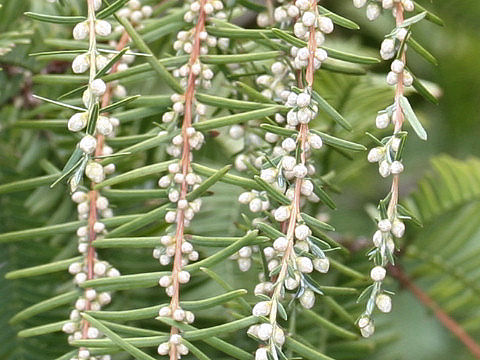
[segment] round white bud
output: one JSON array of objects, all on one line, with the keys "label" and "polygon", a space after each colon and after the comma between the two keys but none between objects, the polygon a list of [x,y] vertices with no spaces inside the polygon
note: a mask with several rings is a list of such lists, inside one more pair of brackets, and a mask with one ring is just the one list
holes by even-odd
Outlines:
[{"label": "round white bud", "polygon": [[313,260],[313,265],[316,271],[320,272],[321,273],[327,273],[329,269],[330,263],[328,258],[317,258]]},{"label": "round white bud", "polygon": [[315,295],[312,290],[308,289],[304,291],[304,292],[300,298],[300,302],[303,307],[307,309],[311,309],[314,306],[315,302]]},{"label": "round white bud", "polygon": [[391,230],[392,226],[391,221],[387,219],[383,219],[379,221],[377,225],[378,229],[383,232],[388,232]]},{"label": "round white bud", "polygon": [[267,316],[270,314],[271,306],[271,302],[269,301],[261,301],[255,305],[252,311],[252,314],[255,316]]},{"label": "round white bud", "polygon": [[90,88],[93,94],[94,95],[98,97],[102,96],[105,94],[106,90],[106,86],[105,82],[101,79],[96,79],[94,80],[93,80],[90,86]]},{"label": "round white bud", "polygon": [[384,267],[380,266],[376,266],[371,270],[370,275],[371,279],[376,282],[383,281],[385,278],[386,274],[386,270]]},{"label": "round white bud", "polygon": [[388,313],[391,311],[392,307],[392,302],[391,297],[385,294],[378,294],[375,300],[377,307],[380,311],[384,313]]},{"label": "round white bud", "polygon": [[73,38],[76,40],[82,40],[86,39],[89,33],[89,27],[87,22],[86,21],[76,24],[73,30]]},{"label": "round white bud", "polygon": [[111,34],[112,29],[111,25],[108,21],[102,20],[97,20],[95,23],[95,31],[97,35],[105,37]]},{"label": "round white bud", "polygon": [[85,135],[80,141],[79,146],[82,151],[87,154],[92,154],[95,150],[97,145],[97,141],[96,138],[90,135]]}]

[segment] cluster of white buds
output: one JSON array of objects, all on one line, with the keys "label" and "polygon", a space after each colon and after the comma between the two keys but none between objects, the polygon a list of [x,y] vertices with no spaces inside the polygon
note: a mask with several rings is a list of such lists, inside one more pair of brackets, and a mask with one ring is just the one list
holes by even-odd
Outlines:
[{"label": "cluster of white buds", "polygon": [[[82,339],[83,337],[82,329],[85,324],[81,317],[80,313],[87,310],[99,311],[104,306],[111,302],[111,294],[108,292],[98,292],[94,289],[89,288],[75,301],[75,308],[71,311],[69,321],[63,325],[62,330],[69,335],[68,340],[70,341]],[[105,261],[100,261],[95,256],[93,266],[93,278],[116,277],[121,274],[113,267]],[[74,275],[74,282],[79,285],[85,282],[88,278],[88,265],[85,257],[83,261],[71,263],[68,269],[70,274]],[[102,335],[96,327],[88,326],[87,338],[92,339],[98,338]]]},{"label": "cluster of white buds", "polygon": [[[383,40],[380,50],[380,54],[383,60],[387,60],[391,59],[395,57],[400,46],[406,39],[408,34],[408,30],[404,28],[397,28],[392,35]],[[400,64],[396,64],[395,66],[397,70]],[[407,45],[405,44],[402,46],[407,47]],[[393,72],[393,65],[392,70]]]},{"label": "cluster of white buds", "polygon": [[[294,84],[295,77],[285,62],[281,61],[275,61],[270,67],[271,75],[267,74],[258,76],[255,81],[258,86],[263,89],[261,92],[263,96],[270,99],[277,100],[281,99],[285,100],[288,96],[290,87]],[[280,123],[285,122],[283,116],[282,119],[279,118],[275,120]]]},{"label": "cluster of white buds", "polygon": [[[287,114],[286,120],[288,125],[293,128],[300,124],[307,124],[316,117],[318,110],[318,106],[312,99],[311,95],[308,90],[304,90],[304,91],[298,94],[292,91],[288,95],[285,105],[292,108]],[[288,151],[288,149],[284,149]]]},{"label": "cluster of white buds", "polygon": [[[222,0],[206,0],[204,6],[203,10],[207,17],[214,17],[223,20],[227,19],[227,14],[223,11],[224,7]],[[198,18],[199,13],[201,9],[201,0],[195,0],[190,3],[189,9],[184,16],[184,20],[189,23],[194,23]]]},{"label": "cluster of white buds", "polygon": [[378,146],[370,150],[367,157],[368,161],[372,163],[379,163],[379,173],[383,178],[390,176],[391,174],[396,175],[401,174],[404,170],[404,165],[400,160],[396,160],[402,140],[402,138],[396,136],[388,137],[385,146]]},{"label": "cluster of white buds", "polygon": [[397,85],[400,74],[401,76],[402,82],[404,86],[411,86],[413,83],[413,77],[408,70],[405,69],[405,65],[402,60],[397,59],[392,62],[391,67],[391,71],[387,74],[386,83],[392,86]]},{"label": "cluster of white buds", "polygon": [[[168,168],[169,174],[161,177],[158,182],[159,186],[162,188],[168,189],[168,196],[170,201],[177,204],[177,208],[184,212],[184,223],[187,227],[195,215],[200,210],[202,202],[201,199],[196,199],[190,202],[185,199],[180,199],[181,185],[185,181],[190,191],[196,189],[202,181],[200,176],[194,173],[191,168],[185,177],[182,171],[181,164],[178,162],[170,164]],[[168,211],[165,216],[166,223],[176,223],[178,212],[176,211]]]},{"label": "cluster of white buds", "polygon": [[153,8],[149,5],[142,5],[141,0],[129,0],[126,6],[121,9],[117,12],[117,16],[129,19],[133,26],[138,28],[142,20],[147,19],[151,17],[153,13]]},{"label": "cluster of white buds", "polygon": [[182,336],[178,334],[173,334],[172,336],[171,334],[169,341],[164,343],[160,344],[157,350],[158,354],[164,356],[164,355],[168,355],[173,347],[175,347],[178,358],[183,355],[187,355],[189,352],[188,348],[182,342]]},{"label": "cluster of white buds", "polygon": [[[97,120],[96,127],[96,133],[109,137],[113,136],[117,127],[118,127],[120,123],[118,119],[114,117],[99,116]],[[76,113],[69,118],[67,125],[68,129],[73,132],[78,132],[84,129],[87,126],[89,113],[87,112],[79,112],[81,113]],[[97,143],[95,138],[91,135],[87,135],[80,141],[79,145],[83,152],[87,154],[91,154],[95,151]]]},{"label": "cluster of white buds", "polygon": [[404,10],[409,12],[414,11],[415,6],[413,0],[353,0],[353,5],[357,8],[363,8],[366,4],[366,15],[369,21],[373,21],[377,19],[380,15],[382,10],[391,10],[394,17],[396,14],[396,9],[395,5],[398,3],[402,4]]},{"label": "cluster of white buds", "polygon": [[[269,323],[262,323],[264,324],[254,325],[249,327],[247,334],[256,338],[261,341],[266,342],[272,341],[276,345],[281,347],[285,342],[285,334],[283,330],[277,325],[273,325]],[[257,350],[255,359],[257,359],[259,355],[263,356],[263,351],[264,347]],[[254,314],[259,312],[254,310]],[[258,316],[267,316],[265,315],[255,315]],[[256,305],[261,304],[261,302]],[[262,359],[262,357],[259,358]]]},{"label": "cluster of white buds", "polygon": [[248,205],[251,212],[258,213],[256,212],[266,211],[270,208],[270,204],[269,200],[265,191],[258,191],[253,189],[251,191],[240,194],[238,201],[242,204]]},{"label": "cluster of white buds", "polygon": [[259,249],[258,246],[243,246],[237,253],[233,254],[230,258],[230,260],[236,260],[238,264],[240,271],[244,272],[248,271],[251,267],[252,263],[252,255],[256,253],[258,253]]},{"label": "cluster of white buds", "polygon": [[[159,280],[159,285],[164,288],[165,288],[166,293],[170,298],[171,296],[172,298],[174,289],[173,288],[173,283],[172,276],[168,275],[164,275],[166,276],[162,276]],[[190,280],[190,273],[186,271],[182,270],[177,275],[179,284],[185,284],[189,282]],[[181,245],[185,245],[186,243],[185,242]]]},{"label": "cluster of white buds", "polygon": [[79,348],[78,352],[76,357],[73,357],[69,359],[72,360],[111,360],[111,356],[109,355],[96,355],[98,356],[91,355],[89,350],[85,348]]},{"label": "cluster of white buds", "polygon": [[[306,47],[298,48],[294,46],[290,51],[291,56],[294,57],[294,65],[296,69],[301,69],[307,66],[310,53],[309,49]],[[328,57],[327,53],[324,49],[318,48],[315,50],[314,61],[314,69],[317,70],[321,67],[321,65]]]},{"label": "cluster of white buds", "polygon": [[[76,24],[73,30],[73,36],[75,40],[85,40],[89,35],[90,30],[89,23],[89,19],[80,23]],[[95,20],[95,34],[102,37],[106,37],[110,35],[112,31],[111,25],[108,21],[104,20]]]},{"label": "cluster of white buds", "polygon": [[[175,254],[175,235],[165,235],[161,237],[161,246],[156,247],[153,251],[153,257],[159,260],[160,264],[164,266],[170,264]],[[196,261],[199,257],[199,253],[195,251],[193,245],[189,242],[183,238],[182,245],[182,266],[186,265],[191,261]],[[164,287],[168,287],[169,285],[165,286],[161,284],[160,285]]]},{"label": "cluster of white buds", "polygon": [[[75,309],[70,312],[70,320],[63,325],[62,330],[69,335],[68,340],[70,341],[84,339],[83,327],[85,326],[85,321],[81,317],[80,313],[88,310],[99,311],[105,305],[111,303],[111,294],[108,292],[98,292],[94,289],[88,288],[84,292],[75,302]],[[106,233],[105,224],[98,219],[90,229],[86,226],[82,226],[78,228],[76,233],[78,237],[78,251],[84,256],[81,261],[70,264],[68,270],[74,277],[74,283],[79,286],[89,279],[88,275],[89,271],[89,263],[88,256],[91,230],[94,234],[96,240]],[[90,204],[92,200],[89,194],[83,191],[77,191],[72,194],[71,198],[77,204],[78,220],[84,220],[88,219],[91,206],[96,208],[97,213],[104,218],[109,218],[114,215],[109,205],[108,199],[102,196],[96,197],[94,204]],[[119,271],[107,262],[98,259],[94,251],[92,267],[93,279],[108,277],[116,277],[120,276]],[[109,360],[109,355],[97,357],[89,356],[87,349],[80,349],[78,355],[78,360],[84,359]],[[95,339],[102,336],[101,332],[96,328],[87,324],[88,327],[86,335],[88,339]]]}]

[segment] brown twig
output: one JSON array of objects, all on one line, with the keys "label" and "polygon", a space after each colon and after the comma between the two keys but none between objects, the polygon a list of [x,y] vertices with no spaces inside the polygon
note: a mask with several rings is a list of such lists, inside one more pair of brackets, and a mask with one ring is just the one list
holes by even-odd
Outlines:
[{"label": "brown twig", "polygon": [[[90,203],[88,223],[88,239],[87,262],[87,280],[90,280],[94,278],[94,271],[95,249],[92,244],[96,239],[96,233],[94,229],[95,222],[98,220],[98,210],[96,205],[96,201],[98,197],[98,191],[94,189],[96,183],[92,182],[91,185],[91,189],[88,195]],[[113,88],[111,84],[108,83],[106,93],[103,95],[101,107],[104,108],[110,103],[112,96]],[[103,155],[104,143],[104,136],[100,134],[97,134],[97,145],[95,151],[95,156],[99,156]],[[125,47],[129,40],[128,34],[124,31],[118,44],[115,50],[120,51]],[[88,322],[84,320],[83,325],[82,337],[86,340],[89,326],[90,326]],[[114,73],[118,70],[119,61],[113,65],[111,72]],[[85,310],[90,311],[91,303],[86,297],[86,305]],[[90,289],[86,289],[85,292],[89,290]]]},{"label": "brown twig", "polygon": [[[190,162],[191,151],[187,132],[192,124],[192,111],[195,89],[195,84],[196,76],[192,70],[192,65],[196,63],[200,55],[200,33],[205,30],[205,19],[206,15],[204,9],[206,0],[201,0],[198,20],[194,30],[194,42],[192,51],[189,61],[190,68],[185,95],[185,107],[184,116],[182,124],[183,149],[182,151],[181,166],[183,178],[179,200],[186,200],[188,189],[188,185],[186,179],[191,167]],[[184,235],[184,227],[185,213],[183,209],[178,208],[176,233],[175,236],[175,253],[172,274],[172,282],[173,292],[170,306],[172,314],[179,308],[179,299],[180,285],[178,276],[182,269],[182,246]],[[177,360],[177,349],[173,345],[170,350],[170,360]],[[175,327],[171,327],[171,335],[178,334],[178,329]]]},{"label": "brown twig", "polygon": [[476,343],[474,339],[450,316],[427,294],[412,281],[399,265],[395,266],[390,266],[389,269],[392,276],[400,282],[400,284],[412,292],[419,301],[428,308],[431,309],[440,322],[462,342],[476,359],[480,359],[480,345]]}]

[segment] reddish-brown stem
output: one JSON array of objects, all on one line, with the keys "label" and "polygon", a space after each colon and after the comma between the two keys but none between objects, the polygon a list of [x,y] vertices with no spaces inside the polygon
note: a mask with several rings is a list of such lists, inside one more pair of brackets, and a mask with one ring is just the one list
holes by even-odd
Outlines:
[{"label": "reddish-brown stem", "polygon": [[[88,229],[88,238],[87,261],[87,279],[90,280],[94,278],[94,271],[95,249],[92,244],[96,239],[96,233],[94,229],[94,225],[98,218],[98,210],[96,205],[96,201],[98,197],[98,191],[94,189],[95,183],[91,182],[91,189],[88,195],[90,207],[89,206]],[[101,107],[104,108],[110,103],[113,90],[111,84],[107,84],[107,89],[102,99]],[[99,156],[103,155],[104,141],[104,136],[100,134],[97,134],[97,145],[95,151],[95,156]],[[123,32],[120,40],[116,48],[117,52],[121,50],[125,47],[129,40],[129,35],[125,32]],[[84,320],[82,331],[82,337],[86,339],[89,326],[90,326],[88,322]],[[111,72],[116,72],[119,64],[119,61],[113,65]],[[85,310],[90,310],[91,304],[87,298]],[[88,291],[89,289],[84,290]]]},{"label": "reddish-brown stem", "polygon": [[402,268],[398,266],[390,266],[389,268],[391,275],[395,278],[406,288],[414,294],[414,295],[422,304],[431,309],[440,322],[460,340],[476,359],[480,359],[480,345],[476,343],[474,339],[451,317],[425,292],[415,284],[413,282],[403,270]]},{"label": "reddish-brown stem", "polygon": [[[186,178],[190,170],[191,152],[187,131],[192,126],[192,115],[196,76],[192,70],[192,65],[198,61],[200,54],[200,33],[205,30],[205,21],[206,15],[204,9],[206,0],[201,0],[198,19],[194,31],[194,42],[192,51],[189,59],[190,71],[188,77],[185,95],[185,107],[182,128],[183,145],[181,161],[181,167],[183,178],[179,200],[186,200],[188,189]],[[175,238],[175,253],[172,274],[172,282],[173,292],[170,306],[172,314],[179,308],[179,299],[180,285],[178,276],[182,268],[182,246],[184,235],[184,227],[185,213],[183,209],[178,208],[177,219],[176,217],[177,224]],[[177,349],[173,345],[170,350],[170,360],[177,360]],[[179,330],[175,327],[171,327],[171,335],[177,334]]]}]

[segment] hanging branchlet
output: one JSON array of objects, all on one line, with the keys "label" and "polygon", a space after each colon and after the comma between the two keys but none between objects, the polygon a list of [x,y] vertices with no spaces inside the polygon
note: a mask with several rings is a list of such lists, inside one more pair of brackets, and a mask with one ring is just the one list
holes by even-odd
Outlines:
[{"label": "hanging branchlet", "polygon": [[[114,151],[106,143],[107,139],[114,136],[120,123],[118,119],[106,113],[100,115],[101,109],[106,109],[114,96],[119,97],[126,97],[126,91],[117,83],[111,83],[105,84],[105,90],[100,92],[95,91],[98,72],[104,70],[114,73],[120,71],[125,70],[134,59],[133,55],[124,55],[120,58],[116,58],[114,53],[106,56],[98,53],[96,45],[96,35],[107,36],[110,32],[110,24],[104,20],[95,20],[95,14],[102,6],[102,1],[87,1],[88,13],[87,23],[77,24],[74,29],[74,38],[78,40],[82,39],[86,31],[89,36],[89,53],[77,55],[72,64],[73,73],[81,73],[90,69],[89,84],[83,95],[83,102],[88,109],[87,113],[77,113],[70,118],[68,125],[69,131],[82,131],[84,120],[96,122],[95,130],[91,134],[87,134],[80,142],[80,147],[85,154],[92,157],[88,160],[85,170],[86,174],[91,181],[91,189],[88,193],[79,189],[72,194],[72,200],[76,203],[79,220],[87,220],[87,225],[77,229],[78,243],[78,252],[83,255],[83,260],[71,264],[68,270],[74,277],[75,284],[81,286],[85,281],[107,277],[118,277],[121,273],[105,261],[100,261],[92,242],[102,239],[107,232],[106,226],[101,219],[113,217],[113,212],[109,205],[109,200],[94,188],[96,184],[104,180],[106,174],[112,174],[115,170],[115,165],[111,163],[103,167],[97,160],[102,157],[111,155]],[[75,301],[75,308],[70,314],[70,321],[64,324],[62,330],[69,335],[69,341],[84,339],[95,339],[102,336],[101,331],[82,318],[80,313],[84,311],[99,311],[105,305],[109,304],[111,300],[111,292],[99,292],[92,288],[86,288],[82,296]],[[120,37],[119,42],[111,40],[110,45],[115,46],[117,53],[125,54],[124,48],[130,39],[125,30],[117,29]],[[91,356],[89,350],[85,348],[79,348],[78,359],[97,359],[105,360],[110,359],[109,354],[98,357]],[[95,145],[94,151],[85,151],[84,146],[87,141],[90,147]],[[92,118],[92,111],[97,118]],[[95,23],[95,27],[89,25]]]},{"label": "hanging branchlet", "polygon": [[[168,265],[173,260],[172,274],[160,277],[159,286],[164,287],[171,300],[169,306],[160,308],[159,317],[169,317],[179,322],[194,323],[195,314],[180,307],[180,285],[188,283],[190,279],[190,272],[181,269],[190,262],[198,259],[199,255],[191,243],[185,239],[185,229],[200,210],[202,202],[200,198],[189,200],[188,194],[199,187],[202,181],[201,177],[193,171],[191,164],[193,157],[193,150],[200,150],[205,140],[205,136],[191,125],[202,120],[207,115],[207,107],[195,99],[197,90],[210,88],[214,73],[210,66],[201,62],[200,56],[208,54],[210,47],[227,47],[228,43],[208,34],[205,27],[207,18],[214,17],[225,20],[226,15],[223,11],[223,3],[219,0],[196,0],[189,3],[189,9],[185,12],[184,21],[192,27],[188,30],[179,31],[173,46],[178,55],[188,55],[188,62],[173,71],[173,77],[180,79],[180,84],[186,91],[182,94],[175,93],[171,96],[172,110],[163,114],[162,120],[173,131],[176,127],[180,128],[180,134],[174,136],[167,148],[168,154],[180,160],[168,165],[168,174],[159,179],[158,185],[168,191],[168,198],[177,209],[168,211],[165,215],[165,221],[172,225],[168,234],[161,238],[162,246],[154,249],[153,255],[163,265]],[[169,341],[160,344],[157,350],[160,355],[169,355],[171,360],[175,360],[189,353],[188,348],[181,342],[182,338],[177,328],[172,326]]]},{"label": "hanging branchlet", "polygon": [[[240,203],[247,204],[253,213],[269,212],[281,230],[277,230],[259,217],[253,222],[273,240],[272,246],[263,249],[267,276],[261,276],[262,280],[255,288],[255,294],[262,300],[253,307],[253,315],[267,318],[266,322],[249,327],[248,334],[263,343],[255,353],[255,360],[261,360],[285,358],[282,348],[287,335],[279,322],[278,315],[286,320],[287,315],[283,302],[291,294],[293,300],[298,299],[303,308],[310,309],[315,305],[315,293],[323,294],[311,276],[314,271],[328,273],[330,263],[325,253],[331,250],[330,245],[314,235],[319,226],[324,230],[334,230],[330,226],[300,211],[306,201],[320,202],[314,190],[315,186],[312,178],[317,171],[310,157],[312,152],[323,147],[322,137],[309,129],[309,122],[317,117],[319,96],[313,88],[315,70],[319,69],[328,56],[327,52],[321,48],[325,34],[333,32],[333,23],[330,18],[319,15],[316,1],[297,0],[294,4],[281,5],[274,10],[274,19],[282,27],[293,26],[297,44],[306,41],[303,47],[294,46],[289,49],[291,57],[271,64],[271,75],[263,75],[257,78],[257,84],[262,89],[262,95],[289,108],[287,115],[277,114],[275,120],[280,126],[269,125],[265,137],[266,142],[272,144],[271,153],[255,154],[236,160],[237,168],[246,171],[248,162],[252,160],[260,175],[254,178],[265,191],[254,190],[242,193],[239,198]],[[251,262],[248,258],[253,253],[247,247],[238,252],[238,259],[241,269],[245,271]],[[256,22],[263,25],[265,14],[260,14]]]},{"label": "hanging branchlet", "polygon": [[[387,313],[391,311],[392,307],[391,293],[383,288],[383,284],[386,274],[386,270],[389,264],[394,265],[394,255],[396,247],[395,240],[403,237],[405,232],[404,220],[411,218],[403,207],[399,203],[399,182],[400,174],[404,171],[403,158],[403,151],[407,135],[402,129],[405,119],[409,122],[419,137],[423,140],[427,139],[426,133],[413,112],[407,99],[404,95],[405,88],[413,85],[414,80],[413,76],[407,69],[407,53],[409,38],[411,37],[410,26],[425,18],[426,12],[405,19],[405,13],[415,11],[413,0],[395,0],[387,1],[383,0],[381,4],[384,10],[391,11],[396,20],[396,26],[391,33],[386,36],[382,43],[380,53],[383,60],[392,60],[390,70],[386,78],[387,84],[395,87],[395,96],[394,103],[378,113],[375,121],[377,129],[386,129],[392,124],[394,128],[393,135],[385,137],[381,141],[371,136],[378,146],[371,149],[368,155],[368,162],[378,163],[380,175],[385,178],[393,176],[390,192],[378,205],[377,230],[373,237],[374,248],[368,254],[375,266],[370,273],[370,277],[373,282],[361,295],[357,301],[367,300],[366,309],[358,320],[358,325],[363,336],[370,337],[376,331],[372,315],[376,306],[382,312]],[[371,20],[375,20],[379,15],[381,11],[380,5],[375,2],[370,2],[367,6],[367,17]],[[362,7],[367,1],[354,1],[355,7]]]}]

